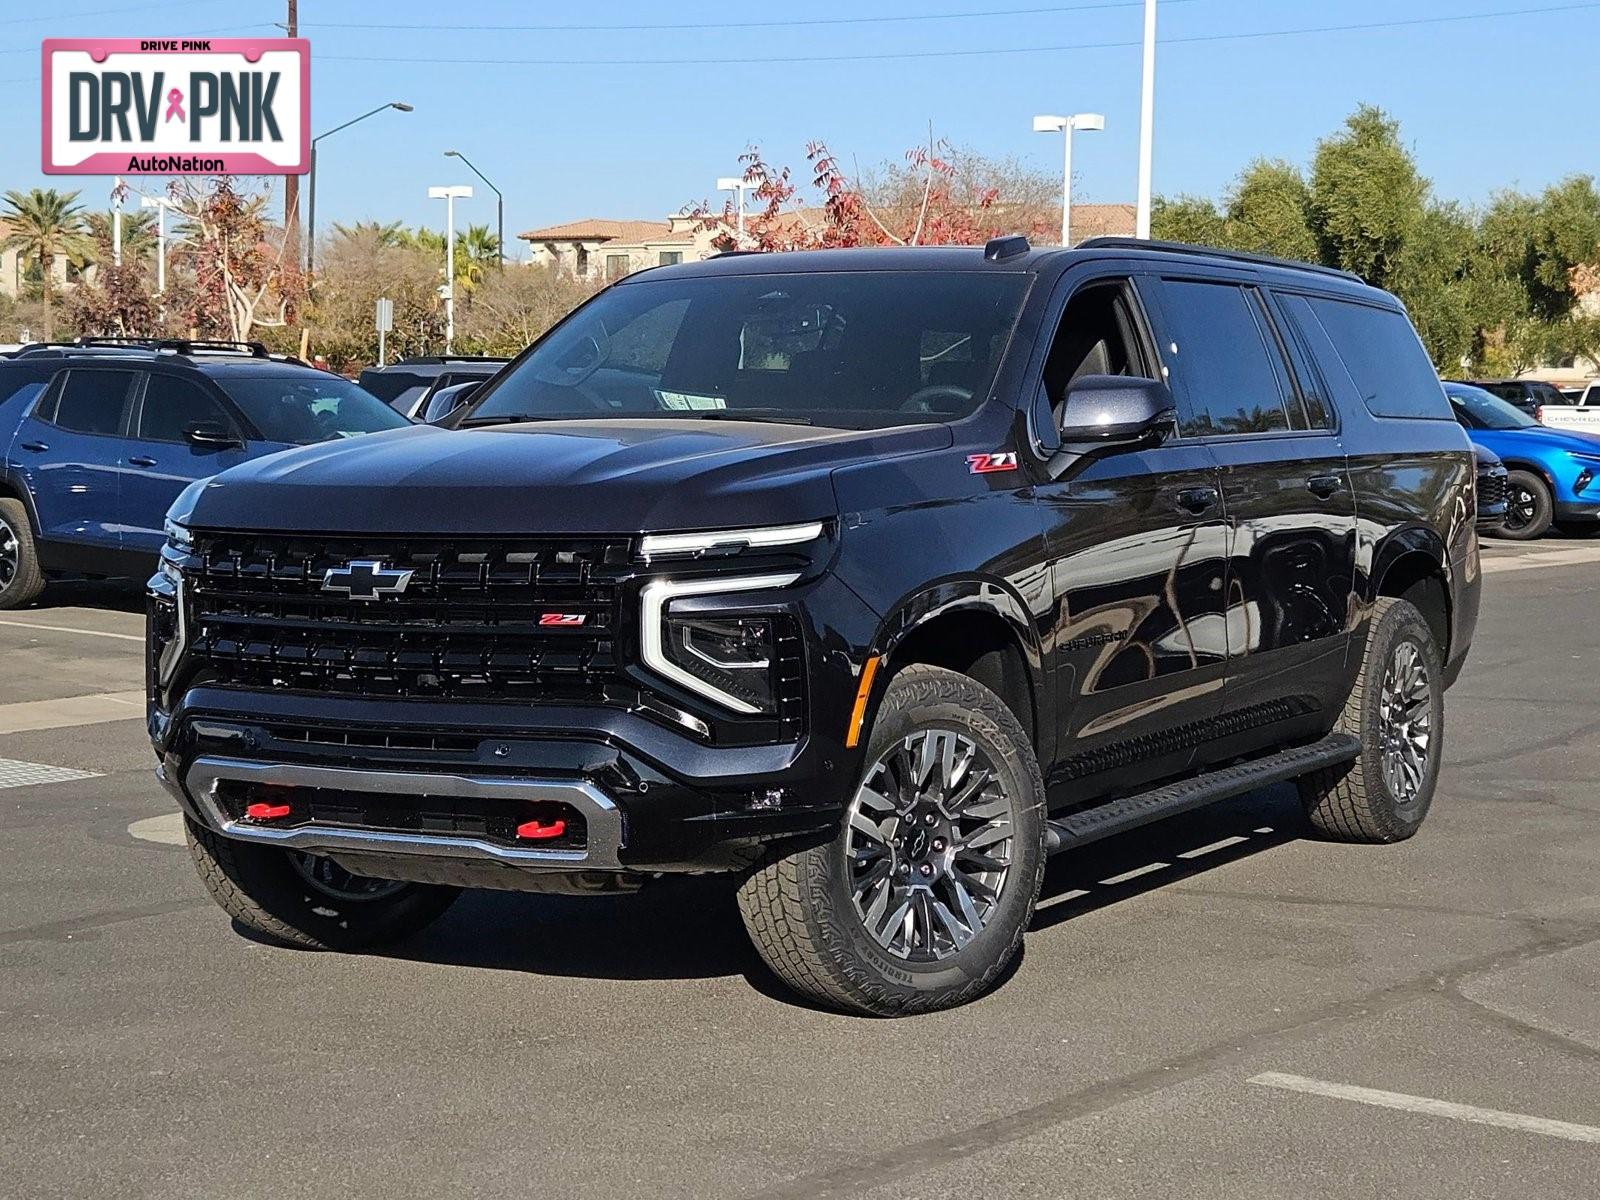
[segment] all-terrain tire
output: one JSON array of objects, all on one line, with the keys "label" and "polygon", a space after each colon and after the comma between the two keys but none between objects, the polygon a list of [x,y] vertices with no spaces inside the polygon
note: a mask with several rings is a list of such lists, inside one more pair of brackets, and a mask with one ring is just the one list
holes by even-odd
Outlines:
[{"label": "all-terrain tire", "polygon": [[39,561],[31,524],[25,507],[20,501],[10,498],[0,498],[0,560],[0,611],[21,608],[32,602],[43,590],[45,579]]},{"label": "all-terrain tire", "polygon": [[995,693],[965,675],[931,666],[913,665],[897,673],[888,686],[868,743],[864,783],[884,756],[922,731],[953,731],[983,752],[1009,804],[1011,866],[987,919],[967,943],[937,961],[913,961],[893,955],[871,935],[851,895],[848,819],[830,842],[771,858],[753,871],[738,890],[738,904],[749,934],[762,959],[787,986],[818,1004],[863,1015],[898,1016],[964,1005],[989,989],[1016,959],[1039,894],[1044,871],[1045,791],[1036,754],[1015,715]]},{"label": "all-terrain tire", "polygon": [[[1527,470],[1513,469],[1507,473],[1507,494],[1510,501],[1506,523],[1494,535],[1505,539],[1525,541],[1538,539],[1548,531],[1553,521],[1554,507],[1550,487],[1540,475]],[[1524,501],[1519,509],[1519,500]]]},{"label": "all-terrain tire", "polygon": [[[1432,802],[1442,755],[1443,705],[1443,670],[1440,652],[1428,622],[1410,602],[1396,598],[1380,598],[1373,607],[1361,667],[1336,729],[1360,739],[1360,754],[1352,762],[1310,774],[1298,782],[1309,823],[1326,838],[1349,842],[1388,843],[1410,838],[1419,828]],[[1402,729],[1425,720],[1428,738],[1414,793],[1400,796],[1385,770],[1386,740],[1400,738]],[[1426,699],[1404,708],[1408,721],[1386,720],[1384,693],[1406,651],[1407,646],[1425,677]]]},{"label": "all-terrain tire", "polygon": [[201,880],[218,904],[239,923],[272,939],[301,948],[352,951],[378,948],[409,938],[443,914],[459,895],[459,889],[437,885],[405,884],[371,898],[349,899],[316,887],[295,867],[286,850],[227,839],[186,819],[188,845]]}]

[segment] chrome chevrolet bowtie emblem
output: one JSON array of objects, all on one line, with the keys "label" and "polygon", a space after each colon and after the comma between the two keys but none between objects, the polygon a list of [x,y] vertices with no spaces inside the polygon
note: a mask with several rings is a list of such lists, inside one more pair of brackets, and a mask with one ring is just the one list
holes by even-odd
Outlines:
[{"label": "chrome chevrolet bowtie emblem", "polygon": [[342,567],[331,568],[325,572],[321,587],[325,591],[346,593],[351,599],[376,600],[385,595],[396,595],[405,591],[413,575],[413,571],[391,568],[379,561],[353,561]]}]

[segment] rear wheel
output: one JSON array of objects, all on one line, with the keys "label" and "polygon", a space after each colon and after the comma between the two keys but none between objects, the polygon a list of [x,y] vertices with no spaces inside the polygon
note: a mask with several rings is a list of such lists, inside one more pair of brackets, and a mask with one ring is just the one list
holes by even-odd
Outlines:
[{"label": "rear wheel", "polygon": [[1431,804],[1441,760],[1443,715],[1443,672],[1439,651],[1428,622],[1410,602],[1394,598],[1381,598],[1374,607],[1360,671],[1337,728],[1360,739],[1361,751],[1353,762],[1309,775],[1299,785],[1310,824],[1327,837],[1350,842],[1394,842],[1410,837],[1419,828]]},{"label": "rear wheel", "polygon": [[19,500],[0,497],[0,610],[20,608],[32,602],[43,589],[44,579],[26,510]]},{"label": "rear wheel", "polygon": [[1553,501],[1550,489],[1542,477],[1533,472],[1519,469],[1508,472],[1507,488],[1508,508],[1505,523],[1496,536],[1514,540],[1535,540],[1549,530],[1553,517]]},{"label": "rear wheel", "polygon": [[328,858],[232,840],[187,820],[188,845],[202,881],[218,904],[237,921],[257,932],[291,945],[314,949],[355,950],[376,948],[409,938],[441,915],[460,894],[456,888],[368,878],[345,870]]},{"label": "rear wheel", "polygon": [[899,1015],[953,1007],[973,999],[991,987],[1016,956],[1039,893],[1044,865],[1044,789],[1036,757],[1020,724],[1001,699],[970,677],[920,664],[901,671],[890,683],[870,738],[864,776],[834,840],[769,861],[754,872],[740,889],[739,904],[752,940],[769,967],[793,989],[828,1006],[869,1015]]}]

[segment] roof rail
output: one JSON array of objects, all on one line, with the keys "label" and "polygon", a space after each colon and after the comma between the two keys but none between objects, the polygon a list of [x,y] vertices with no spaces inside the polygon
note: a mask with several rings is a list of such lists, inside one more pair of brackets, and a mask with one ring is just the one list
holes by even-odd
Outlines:
[{"label": "roof rail", "polygon": [[266,347],[261,342],[201,339],[182,339],[108,335],[104,336],[82,336],[73,345],[86,348],[101,347],[140,349],[163,351],[189,356],[199,353],[226,353],[245,354],[262,359],[269,356]]},{"label": "roof rail", "polygon": [[1362,283],[1366,282],[1356,273],[1338,268],[1244,251],[1232,250],[1187,243],[1141,239],[1123,236],[1099,236],[1082,241],[1076,248],[1139,250],[1220,258],[1259,265],[1313,272]]}]

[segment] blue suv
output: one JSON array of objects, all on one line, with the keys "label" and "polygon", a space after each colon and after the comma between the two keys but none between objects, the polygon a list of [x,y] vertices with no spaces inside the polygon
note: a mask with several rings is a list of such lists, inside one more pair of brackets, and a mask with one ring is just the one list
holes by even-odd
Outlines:
[{"label": "blue suv", "polygon": [[1471,442],[1494,451],[1507,467],[1507,517],[1499,536],[1525,541],[1540,537],[1554,524],[1563,528],[1600,529],[1600,436],[1543,426],[1509,401],[1476,386],[1448,381],[1444,385],[1458,420],[1466,429]]},{"label": "blue suv", "polygon": [[151,573],[164,540],[163,517],[177,495],[192,482],[277,450],[409,425],[406,418],[340,376],[269,356],[261,345],[167,341],[88,342],[27,347],[0,361],[0,610],[29,604],[49,577],[58,574],[144,578]]}]

